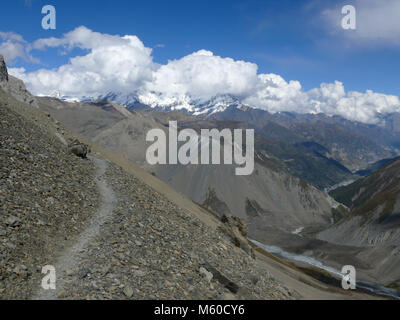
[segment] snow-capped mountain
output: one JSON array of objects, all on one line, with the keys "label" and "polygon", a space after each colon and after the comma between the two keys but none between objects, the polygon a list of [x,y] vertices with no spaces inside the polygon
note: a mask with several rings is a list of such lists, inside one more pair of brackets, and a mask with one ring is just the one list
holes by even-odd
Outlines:
[{"label": "snow-capped mountain", "polygon": [[143,108],[143,106],[155,109],[159,109],[169,111],[184,111],[195,115],[204,114],[211,114],[217,112],[221,112],[225,110],[229,107],[240,107],[242,104],[238,98],[230,95],[218,95],[207,100],[198,99],[194,99],[186,95],[170,97],[161,96],[155,93],[138,94],[134,93],[127,94],[111,92],[106,95],[97,98],[107,99],[109,101],[126,107],[130,109]]},{"label": "snow-capped mountain", "polygon": [[[240,98],[227,94],[221,94],[208,99],[193,98],[188,95],[167,96],[154,92],[149,92],[143,93],[136,91],[131,93],[111,92],[104,95],[84,96],[73,96],[63,95],[58,91],[52,94],[51,96],[67,102],[91,102],[102,99],[109,101],[133,110],[150,108],[155,110],[170,111],[180,111],[195,115],[209,116],[222,113],[229,110],[239,109],[246,110],[250,109],[257,110],[256,107],[244,103]],[[393,133],[400,133],[400,113],[390,113],[388,114],[381,114],[377,116],[381,121],[376,125]],[[345,121],[343,117],[327,115],[330,121],[337,121],[341,122]],[[356,121],[348,121],[356,126],[368,126],[367,124],[363,124]],[[317,114],[313,115],[309,114],[307,115],[312,118],[319,118],[323,114]],[[276,114],[282,114],[281,111]],[[307,117],[305,114],[303,117]]]},{"label": "snow-capped mountain", "polygon": [[[56,91],[51,94],[48,96],[56,98],[63,101],[70,102],[89,102],[94,101],[99,98],[92,96],[79,96],[63,95],[60,91]],[[41,96],[43,95],[38,95]]]},{"label": "snow-capped mountain", "polygon": [[110,92],[109,93],[103,96],[97,97],[103,99],[104,99],[128,108],[134,108],[135,104],[140,103],[140,101],[136,93],[132,93],[126,94],[122,93]]}]

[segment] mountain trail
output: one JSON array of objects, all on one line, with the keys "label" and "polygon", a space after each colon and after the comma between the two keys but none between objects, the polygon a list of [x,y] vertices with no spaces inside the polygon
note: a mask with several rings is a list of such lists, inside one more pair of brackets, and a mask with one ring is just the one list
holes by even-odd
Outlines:
[{"label": "mountain trail", "polygon": [[98,212],[92,217],[88,227],[78,236],[73,245],[65,250],[63,254],[59,257],[57,262],[54,266],[56,271],[56,289],[44,289],[40,286],[33,299],[38,300],[53,300],[58,299],[63,290],[64,283],[67,282],[68,274],[72,270],[78,267],[79,255],[84,251],[83,249],[92,241],[99,232],[101,226],[113,213],[117,200],[111,187],[109,186],[104,178],[108,165],[106,161],[89,155],[89,158],[97,167],[95,179],[101,198],[100,206]]}]

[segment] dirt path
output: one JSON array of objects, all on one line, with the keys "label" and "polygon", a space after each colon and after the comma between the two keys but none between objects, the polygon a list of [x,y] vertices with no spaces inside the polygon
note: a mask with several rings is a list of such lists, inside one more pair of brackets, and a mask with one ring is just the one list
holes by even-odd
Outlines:
[{"label": "dirt path", "polygon": [[79,256],[84,249],[95,237],[99,232],[101,226],[112,214],[117,201],[113,191],[107,184],[104,178],[104,175],[108,166],[107,162],[101,159],[93,157],[89,157],[92,162],[97,166],[96,176],[95,178],[101,198],[101,202],[99,210],[92,218],[87,228],[79,234],[73,246],[67,248],[57,260],[54,266],[56,271],[56,290],[45,290],[40,286],[33,298],[36,300],[53,300],[58,298],[63,289],[63,284],[68,280],[68,272],[78,267]]}]

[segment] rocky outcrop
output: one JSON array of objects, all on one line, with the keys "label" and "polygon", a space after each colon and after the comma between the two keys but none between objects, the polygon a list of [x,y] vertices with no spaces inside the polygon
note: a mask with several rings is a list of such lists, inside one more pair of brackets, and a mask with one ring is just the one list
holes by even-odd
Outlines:
[{"label": "rocky outcrop", "polygon": [[4,82],[8,82],[8,74],[6,64],[3,56],[1,54],[0,56],[0,83]]},{"label": "rocky outcrop", "polygon": [[79,140],[75,139],[69,146],[69,152],[83,159],[87,159],[87,155],[90,151],[89,146],[86,144],[80,142]]},{"label": "rocky outcrop", "polygon": [[38,105],[35,97],[27,90],[23,81],[12,76],[8,74],[7,67],[3,56],[0,54],[0,88],[9,93],[15,98],[19,101],[26,103],[33,106],[38,107]]},{"label": "rocky outcrop", "polygon": [[218,270],[208,263],[205,263],[201,268],[200,266],[199,272],[205,275],[206,279],[210,279],[209,281],[211,281],[211,279],[214,279],[217,281],[233,294],[237,294],[240,287],[235,283],[228,278]]},{"label": "rocky outcrop", "polygon": [[232,216],[223,215],[221,218],[222,225],[219,227],[221,231],[227,235],[232,241],[236,246],[244,250],[248,254],[252,257],[255,258],[254,252],[251,246],[250,246],[246,237],[248,231],[247,227],[240,218]]}]

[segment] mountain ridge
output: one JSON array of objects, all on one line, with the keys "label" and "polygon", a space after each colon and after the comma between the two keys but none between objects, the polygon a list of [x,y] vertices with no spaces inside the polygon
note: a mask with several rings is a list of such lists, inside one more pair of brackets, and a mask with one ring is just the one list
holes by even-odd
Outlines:
[{"label": "mountain ridge", "polygon": [[[110,92],[108,94],[96,97],[70,98],[64,98],[65,101],[95,102],[101,100],[106,100],[125,107],[130,110],[149,110],[165,112],[180,112],[196,116],[203,120],[229,120],[244,121],[252,125],[263,136],[283,142],[292,144],[308,142],[318,143],[328,148],[327,156],[340,163],[353,172],[363,170],[373,163],[385,158],[390,158],[400,155],[400,130],[397,130],[400,119],[396,114],[380,115],[381,123],[377,125],[366,124],[349,120],[337,115],[315,114],[305,114],[289,112],[281,112],[271,113],[265,110],[254,108],[242,103],[239,98],[229,95],[218,95],[204,101],[190,99],[183,104],[176,103],[171,105],[166,105],[147,102],[141,99],[139,94],[135,93],[126,94]],[[330,187],[326,185],[321,187]]]}]

